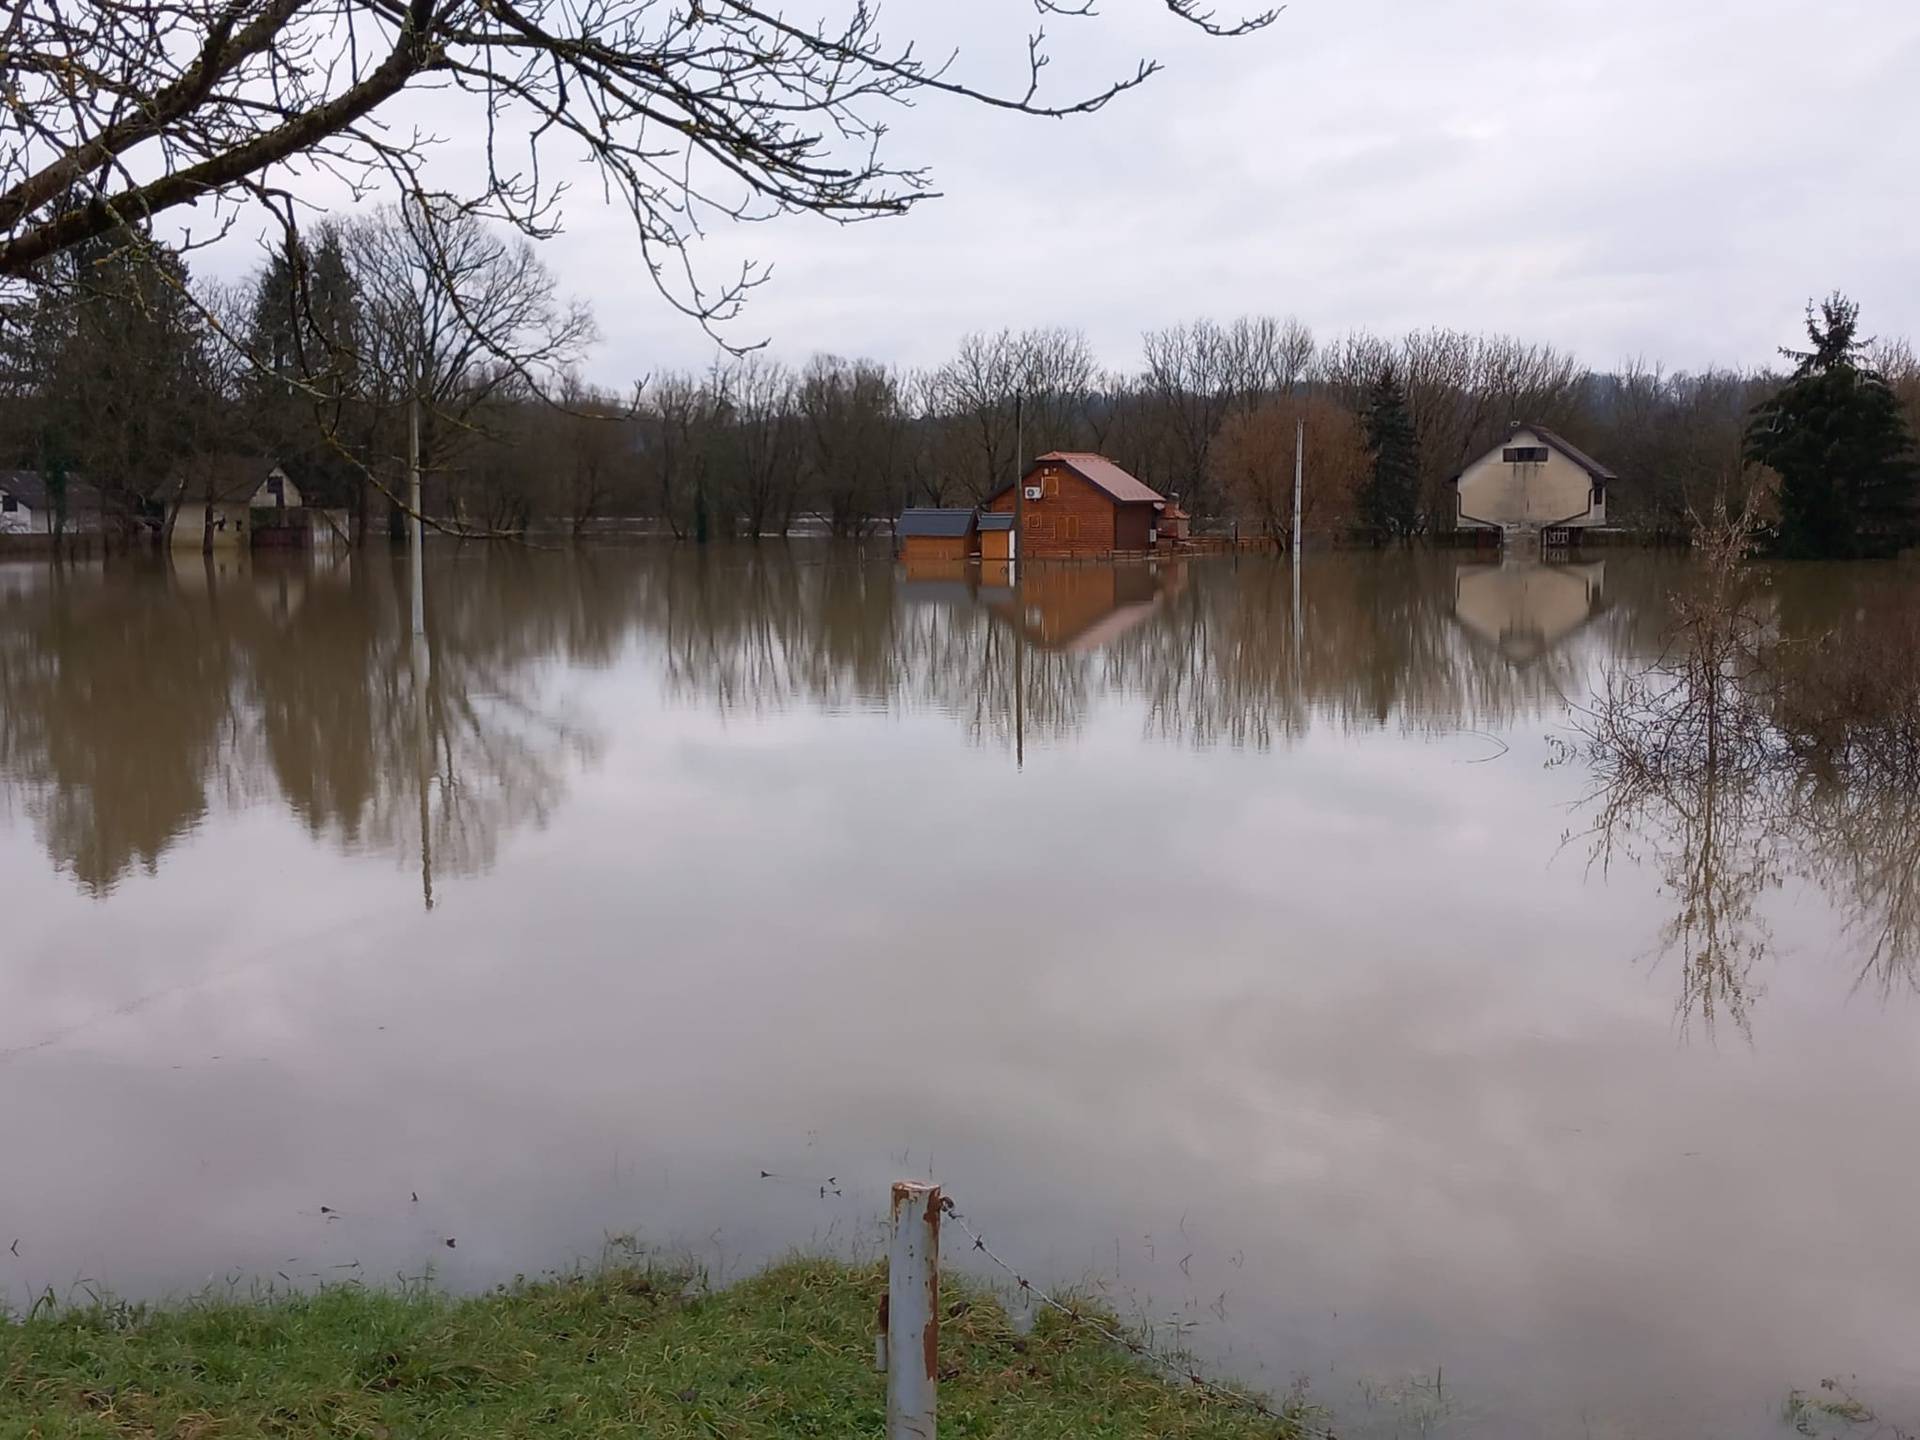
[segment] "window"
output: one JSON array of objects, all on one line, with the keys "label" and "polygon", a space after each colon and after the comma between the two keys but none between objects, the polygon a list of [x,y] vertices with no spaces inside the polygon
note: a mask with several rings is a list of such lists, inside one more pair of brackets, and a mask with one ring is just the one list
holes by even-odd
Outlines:
[{"label": "window", "polygon": [[1510,464],[1545,464],[1550,456],[1546,446],[1521,446],[1519,447],[1506,447],[1503,451],[1503,462]]},{"label": "window", "polygon": [[1080,537],[1080,516],[1069,516],[1064,518],[1062,538],[1069,541],[1077,541]]},{"label": "window", "polygon": [[1054,472],[1048,471],[1043,478],[1043,494],[1048,497],[1056,497],[1058,493],[1058,477]]},{"label": "window", "polygon": [[0,512],[12,513],[18,510],[19,506],[15,497],[10,494],[0,494]]}]

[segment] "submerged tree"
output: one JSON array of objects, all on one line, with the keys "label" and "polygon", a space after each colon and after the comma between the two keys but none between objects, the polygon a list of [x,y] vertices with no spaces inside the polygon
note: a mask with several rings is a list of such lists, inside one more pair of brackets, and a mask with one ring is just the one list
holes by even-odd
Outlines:
[{"label": "submerged tree", "polygon": [[1360,495],[1360,519],[1378,537],[1405,538],[1418,529],[1419,493],[1419,443],[1404,392],[1392,363],[1383,364],[1367,400],[1364,419],[1371,466]]},{"label": "submerged tree", "polygon": [[1798,363],[1788,384],[1756,410],[1747,433],[1747,457],[1779,475],[1779,551],[1795,558],[1842,558],[1896,548],[1912,534],[1919,469],[1915,463],[1913,440],[1897,398],[1883,376],[1868,363],[1858,331],[1858,305],[1837,292],[1807,312],[1806,324],[1812,350],[1781,352]]}]

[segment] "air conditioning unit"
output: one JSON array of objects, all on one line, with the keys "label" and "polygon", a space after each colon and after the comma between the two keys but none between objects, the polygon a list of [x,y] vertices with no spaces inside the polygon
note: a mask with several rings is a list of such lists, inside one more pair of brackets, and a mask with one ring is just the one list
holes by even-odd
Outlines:
[{"label": "air conditioning unit", "polygon": [[1040,501],[1043,497],[1043,487],[1036,485],[1024,487],[1024,498],[1029,501]]}]

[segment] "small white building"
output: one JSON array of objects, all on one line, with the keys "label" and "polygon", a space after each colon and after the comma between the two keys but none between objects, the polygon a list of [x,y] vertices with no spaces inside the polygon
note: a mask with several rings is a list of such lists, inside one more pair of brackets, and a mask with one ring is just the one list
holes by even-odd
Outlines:
[{"label": "small white building", "polygon": [[248,502],[249,509],[300,509],[304,504],[302,493],[295,482],[289,478],[283,468],[276,464],[261,481]]},{"label": "small white building", "polygon": [[249,457],[218,455],[196,459],[169,541],[174,549],[247,549],[253,542],[257,512],[279,512],[272,518],[260,516],[262,528],[304,521],[304,514],[288,517],[287,511],[304,511],[303,493],[280,465]]},{"label": "small white building", "polygon": [[1457,527],[1465,529],[1485,528],[1507,533],[1536,533],[1594,528],[1607,525],[1608,486],[1618,478],[1612,470],[1544,426],[1516,423],[1508,437],[1455,477]]},{"label": "small white building", "polygon": [[[56,517],[56,498],[41,473],[32,471],[0,471],[0,534],[53,534]],[[103,527],[102,496],[95,487],[70,478],[66,484],[63,534],[98,533]]]}]

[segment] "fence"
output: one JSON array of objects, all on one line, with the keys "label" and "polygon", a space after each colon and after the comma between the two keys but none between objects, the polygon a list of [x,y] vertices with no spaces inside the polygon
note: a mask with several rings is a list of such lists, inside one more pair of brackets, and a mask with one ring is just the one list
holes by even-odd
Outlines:
[{"label": "fence", "polygon": [[904,1181],[893,1184],[890,1210],[888,1290],[882,1298],[876,1336],[876,1364],[887,1376],[886,1440],[936,1440],[940,1301],[939,1272],[942,1220],[951,1220],[971,1241],[970,1249],[1005,1274],[1022,1297],[1056,1313],[1223,1404],[1268,1421],[1292,1424],[1292,1433],[1331,1440],[1326,1431],[1255,1396],[1203,1377],[1189,1357],[1155,1349],[1148,1338],[1127,1334],[1075,1303],[1058,1300],[1032,1283],[992,1249],[938,1186]]}]

